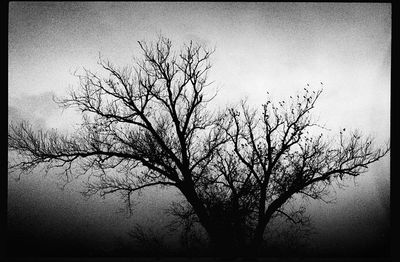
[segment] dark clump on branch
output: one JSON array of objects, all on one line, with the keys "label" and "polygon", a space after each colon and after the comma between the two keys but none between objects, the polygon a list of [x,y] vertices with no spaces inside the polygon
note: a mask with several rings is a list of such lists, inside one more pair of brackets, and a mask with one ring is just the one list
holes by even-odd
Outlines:
[{"label": "dark clump on branch", "polygon": [[206,79],[211,66],[209,60],[213,51],[191,42],[179,51],[173,51],[171,40],[161,37],[155,44],[139,43],[143,56],[131,67],[119,68],[101,58],[99,64],[107,76],[101,76],[85,69],[83,74],[79,75],[79,86],[67,97],[57,101],[62,107],[79,109],[84,117],[81,126],[73,135],[61,135],[54,131],[34,131],[29,123],[12,124],[8,129],[9,150],[16,152],[19,157],[9,169],[27,172],[43,164],[47,169],[61,168],[68,179],[85,173],[88,177],[85,195],[120,193],[130,210],[133,193],[152,186],[167,186],[177,188],[185,198],[185,203],[170,210],[171,214],[183,221],[187,231],[195,224],[201,225],[207,234],[212,248],[219,254],[235,251],[239,254],[255,254],[265,239],[266,226],[275,218],[282,217],[296,224],[307,224],[303,208],[292,211],[289,207],[296,195],[325,201],[333,182],[340,184],[343,177],[355,177],[367,170],[368,165],[377,161],[389,152],[389,147],[374,149],[371,137],[364,138],[357,132],[341,132],[337,141],[325,139],[323,135],[312,136],[310,131],[323,128],[314,121],[310,114],[322,92],[322,88],[309,93],[309,84],[302,94],[277,104],[269,100],[263,105],[260,111],[250,108],[245,101],[234,108],[212,113],[206,107],[214,96],[207,96],[206,89],[210,84]]}]

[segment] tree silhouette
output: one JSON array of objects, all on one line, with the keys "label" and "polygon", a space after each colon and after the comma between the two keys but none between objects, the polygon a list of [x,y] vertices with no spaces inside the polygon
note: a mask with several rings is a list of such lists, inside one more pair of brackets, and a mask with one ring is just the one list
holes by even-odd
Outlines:
[{"label": "tree silhouette", "polygon": [[213,51],[191,41],[178,52],[173,50],[170,39],[160,37],[156,43],[138,42],[144,57],[135,59],[135,65],[120,68],[101,58],[98,63],[106,74],[102,75],[85,69],[83,74],[77,75],[80,84],[68,97],[55,101],[65,108],[77,108],[82,114],[83,120],[79,129],[73,135],[64,135],[53,131],[33,130],[32,126],[25,122],[9,125],[9,149],[19,156],[9,169],[29,172],[43,163],[47,171],[53,168],[61,168],[67,180],[82,175],[88,176],[85,195],[120,193],[130,211],[133,193],[152,186],[176,187],[182,194],[186,202],[171,208],[171,214],[184,221],[188,231],[194,223],[199,223],[205,230],[215,251],[221,253],[231,252],[256,254],[263,242],[266,227],[274,217],[282,216],[295,223],[307,223],[303,208],[287,209],[296,196],[325,200],[334,181],[340,184],[343,177],[354,177],[366,171],[368,165],[378,160],[388,152],[389,147],[374,149],[371,137],[364,138],[357,132],[340,131],[338,139],[326,140],[322,134],[315,135],[315,130],[323,128],[313,121],[310,114],[323,89],[312,91],[309,87],[288,102],[283,101],[275,103],[268,99],[260,111],[250,108],[244,100],[237,108],[229,108],[220,112],[210,112],[206,107],[213,97],[205,95],[209,83],[206,78],[211,67],[209,59]]}]

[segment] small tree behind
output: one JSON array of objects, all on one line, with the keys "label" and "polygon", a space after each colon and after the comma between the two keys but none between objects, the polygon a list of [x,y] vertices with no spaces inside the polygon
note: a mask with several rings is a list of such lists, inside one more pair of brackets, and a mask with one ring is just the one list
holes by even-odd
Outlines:
[{"label": "small tree behind", "polygon": [[253,110],[243,101],[237,109],[231,108],[219,113],[213,113],[206,109],[213,96],[207,96],[205,91],[208,85],[207,74],[211,67],[209,61],[212,51],[191,42],[178,52],[174,51],[170,40],[162,37],[154,44],[139,43],[143,56],[134,66],[120,68],[100,58],[99,64],[106,74],[102,76],[87,70],[79,77],[79,85],[76,90],[72,90],[68,98],[57,100],[65,108],[75,107],[82,113],[83,119],[80,129],[71,135],[60,134],[55,131],[34,131],[28,122],[9,126],[9,149],[18,153],[21,158],[9,168],[28,172],[43,163],[48,170],[55,167],[63,168],[65,176],[69,178],[76,174],[89,176],[85,195],[121,193],[130,211],[131,198],[135,192],[151,186],[166,186],[178,188],[187,202],[171,211],[175,216],[186,221],[188,228],[197,223],[204,227],[215,250],[222,253],[235,251],[255,253],[263,242],[266,227],[275,216],[283,216],[295,223],[304,223],[304,209],[288,210],[288,206],[298,194],[308,198],[324,200],[333,182],[348,176],[357,176],[366,171],[369,164],[377,161],[387,153],[389,148],[373,149],[372,138],[364,138],[357,132],[352,133],[341,131],[337,140],[325,140],[322,134],[314,136],[312,129],[320,126],[311,119],[310,113],[323,90],[306,90],[288,102],[282,101],[276,104],[269,100],[263,106],[261,111]]}]

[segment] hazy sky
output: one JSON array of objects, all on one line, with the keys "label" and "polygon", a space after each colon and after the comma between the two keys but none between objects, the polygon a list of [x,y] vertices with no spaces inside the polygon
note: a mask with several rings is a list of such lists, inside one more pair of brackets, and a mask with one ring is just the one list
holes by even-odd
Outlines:
[{"label": "hazy sky", "polygon": [[[276,98],[287,97],[302,89],[308,82],[312,88],[318,88],[324,82],[325,90],[314,113],[335,134],[340,128],[359,129],[365,134],[375,135],[377,144],[382,144],[390,138],[391,4],[371,3],[221,3],[121,2],[117,3],[71,2],[48,3],[30,2],[11,2],[9,8],[9,119],[28,119],[43,127],[69,128],[79,120],[73,113],[61,113],[51,100],[52,95],[65,95],[68,87],[77,83],[71,72],[83,67],[99,70],[96,64],[99,53],[119,65],[129,64],[138,53],[137,40],[154,40],[159,33],[171,39],[176,47],[191,39],[217,49],[211,60],[213,66],[210,78],[219,92],[214,105],[222,107],[247,96],[249,101],[257,107],[264,102],[267,90]],[[332,237],[339,239],[340,234],[353,229],[355,236],[376,221],[375,231],[381,235],[382,222],[388,223],[389,201],[389,157],[386,157],[359,180],[359,186],[355,188],[351,183],[346,192],[338,191],[338,205],[322,206],[315,205],[311,207],[315,222],[320,232],[328,232],[327,228],[337,227]],[[109,225],[107,230],[115,233],[126,229],[126,219],[115,216],[109,209],[115,207],[115,202],[92,201],[93,205],[81,201],[79,195],[72,189],[62,192],[41,176],[16,183],[10,179],[9,186],[9,204],[17,213],[33,203],[47,203],[47,210],[61,206],[66,213],[80,213],[76,220],[95,228],[99,225]],[[104,218],[104,213],[111,217]]]}]

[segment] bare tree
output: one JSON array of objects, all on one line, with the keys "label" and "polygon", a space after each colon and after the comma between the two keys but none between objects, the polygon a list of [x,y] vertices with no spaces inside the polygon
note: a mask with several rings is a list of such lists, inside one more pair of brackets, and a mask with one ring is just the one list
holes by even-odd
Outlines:
[{"label": "bare tree", "polygon": [[[308,217],[304,216],[305,210],[303,206],[287,210],[293,200],[300,195],[305,198],[329,201],[329,190],[335,181],[338,186],[344,186],[343,178],[350,177],[355,177],[367,171],[367,165],[377,161],[389,152],[389,144],[384,148],[373,149],[373,137],[363,138],[358,131],[349,132],[344,128],[340,131],[337,139],[324,139],[322,133],[315,133],[326,129],[314,121],[310,113],[322,92],[322,88],[314,91],[304,88],[304,92],[290,98],[289,102],[281,101],[275,104],[269,99],[263,104],[261,113],[249,108],[243,100],[238,110],[233,108],[227,110],[232,123],[225,128],[226,134],[229,139],[229,150],[234,153],[235,164],[227,172],[221,171],[222,175],[227,173],[224,193],[230,190],[232,202],[239,206],[244,205],[240,201],[241,193],[249,184],[252,192],[244,197],[251,197],[251,205],[245,204],[247,213],[244,217],[248,218],[252,213],[253,217],[249,226],[251,247],[256,249],[263,243],[265,228],[274,217],[283,216],[293,223],[305,225],[309,223]],[[220,161],[226,161],[226,155]]]},{"label": "bare tree", "polygon": [[171,209],[174,215],[186,221],[187,231],[195,223],[199,223],[206,231],[213,247],[220,252],[245,251],[256,252],[263,241],[267,224],[276,216],[283,216],[295,223],[305,223],[303,209],[288,211],[287,207],[295,195],[324,200],[333,181],[344,176],[356,176],[366,171],[368,165],[382,158],[390,149],[373,149],[372,138],[363,139],[357,132],[347,135],[341,131],[338,141],[324,141],[322,134],[315,137],[306,131],[319,126],[309,116],[322,90],[304,93],[286,105],[283,100],[278,106],[269,101],[263,106],[261,113],[248,107],[244,101],[238,110],[232,108],[220,113],[212,113],[206,109],[213,96],[206,97],[207,73],[211,67],[209,59],[213,51],[191,42],[178,52],[174,51],[170,40],[160,37],[156,43],[138,42],[143,54],[143,59],[135,59],[135,66],[120,68],[100,58],[98,63],[106,74],[101,75],[85,69],[84,74],[78,75],[79,85],[68,97],[57,101],[61,106],[77,108],[83,114],[83,122],[73,135],[63,135],[53,131],[34,131],[30,123],[10,124],[8,137],[10,150],[17,152],[20,158],[9,169],[28,172],[42,164],[48,169],[60,167],[68,180],[75,175],[88,175],[86,195],[120,193],[130,210],[133,193],[152,186],[176,187],[188,202],[180,208]]},{"label": "bare tree", "polygon": [[163,241],[165,236],[161,233],[156,231],[149,227],[146,228],[139,224],[135,224],[132,230],[128,234],[135,242],[140,252],[146,254],[146,253],[155,254],[159,254],[166,250],[165,246]]}]

